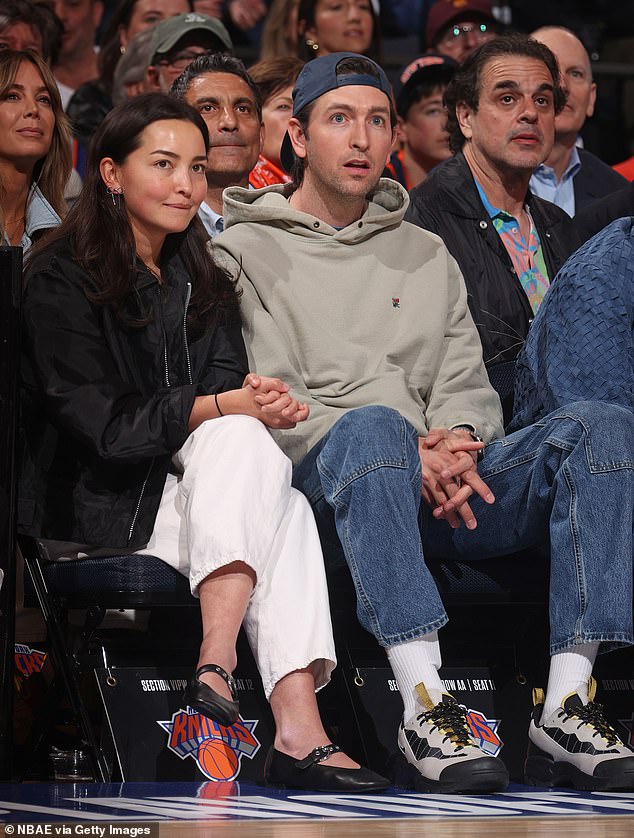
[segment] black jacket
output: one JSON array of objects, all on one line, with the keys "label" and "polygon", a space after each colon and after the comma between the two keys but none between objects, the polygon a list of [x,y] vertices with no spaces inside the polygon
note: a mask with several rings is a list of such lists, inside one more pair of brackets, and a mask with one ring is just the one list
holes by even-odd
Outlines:
[{"label": "black jacket", "polygon": [[634,183],[627,184],[625,188],[593,202],[587,206],[574,217],[574,223],[582,242],[586,241],[602,230],[613,221],[619,218],[634,216]]},{"label": "black jacket", "polygon": [[612,194],[627,187],[628,181],[592,153],[583,149],[578,149],[581,166],[573,178],[573,183],[575,202],[575,215],[596,200]]},{"label": "black jacket", "polygon": [[63,241],[39,256],[27,272],[24,298],[23,411],[24,452],[20,483],[19,522],[21,530],[42,537],[98,546],[138,548],[147,542],[152,532],[171,458],[188,436],[188,422],[195,396],[241,387],[248,366],[239,322],[228,323],[193,341],[188,337],[186,311],[192,287],[180,258],[174,256],[163,269],[163,287],[140,262],[136,270],[135,291],[128,304],[128,314],[150,313],[147,324],[139,328],[125,326],[111,307],[91,304],[83,290],[88,275],[73,259],[67,242]]},{"label": "black jacket", "polygon": [[[531,306],[518,278],[509,255],[480,199],[473,177],[463,154],[458,154],[433,170],[428,177],[411,192],[411,201],[405,219],[440,236],[457,262],[465,279],[470,309],[482,340],[484,360],[487,365],[513,360],[521,349],[533,316]],[[551,282],[565,260],[578,247],[578,238],[569,216],[556,206],[529,194],[527,202],[540,237],[549,278]]]}]

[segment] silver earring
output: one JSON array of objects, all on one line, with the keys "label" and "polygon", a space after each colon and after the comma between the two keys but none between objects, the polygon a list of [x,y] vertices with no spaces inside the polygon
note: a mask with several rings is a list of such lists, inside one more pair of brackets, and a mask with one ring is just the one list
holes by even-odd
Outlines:
[{"label": "silver earring", "polygon": [[319,50],[319,44],[315,41],[309,38],[307,38],[305,42],[307,47],[312,50],[316,52]]},{"label": "silver earring", "polygon": [[107,190],[111,197],[113,205],[115,209],[119,209],[121,205],[121,195],[124,193],[121,187],[108,186]]}]

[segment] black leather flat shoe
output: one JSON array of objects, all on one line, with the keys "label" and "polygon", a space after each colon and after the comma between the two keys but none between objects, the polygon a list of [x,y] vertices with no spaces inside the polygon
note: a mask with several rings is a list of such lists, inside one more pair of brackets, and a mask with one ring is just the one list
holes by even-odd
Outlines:
[{"label": "black leather flat shoe", "polygon": [[[221,667],[214,664],[207,664],[199,668],[191,679],[182,696],[183,706],[189,706],[222,726],[229,726],[235,723],[239,717],[239,705],[237,700],[235,680]],[[217,693],[205,683],[199,680],[199,676],[207,672],[213,672],[221,676],[228,684],[233,700],[227,699]]]},{"label": "black leather flat shoe", "polygon": [[390,785],[387,779],[366,768],[351,769],[318,764],[332,754],[340,751],[339,746],[330,744],[316,748],[302,760],[298,760],[273,748],[268,753],[264,771],[266,784],[297,789],[320,791],[340,791],[366,793],[385,790]]}]

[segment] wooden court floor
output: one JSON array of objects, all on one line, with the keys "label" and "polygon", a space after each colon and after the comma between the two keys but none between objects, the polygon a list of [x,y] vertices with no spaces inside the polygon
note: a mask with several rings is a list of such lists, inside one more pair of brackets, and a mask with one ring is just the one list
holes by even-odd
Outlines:
[{"label": "wooden court floor", "polygon": [[424,794],[392,788],[379,795],[312,793],[275,789],[245,782],[218,783],[208,782],[120,783],[102,784],[73,782],[0,785],[0,837],[16,838],[23,835],[61,835],[106,838],[116,835],[143,835],[140,830],[126,832],[122,827],[143,827],[148,838],[332,838],[486,838],[634,838],[634,793],[593,793],[559,789],[543,789],[513,784],[504,793],[483,796]]},{"label": "wooden court floor", "polygon": [[572,816],[553,818],[491,818],[385,819],[361,824],[357,821],[315,822],[275,822],[261,823],[215,822],[211,825],[210,821],[161,823],[160,838],[205,838],[211,836],[222,838],[466,838],[557,838],[634,838],[634,816],[585,817]]}]

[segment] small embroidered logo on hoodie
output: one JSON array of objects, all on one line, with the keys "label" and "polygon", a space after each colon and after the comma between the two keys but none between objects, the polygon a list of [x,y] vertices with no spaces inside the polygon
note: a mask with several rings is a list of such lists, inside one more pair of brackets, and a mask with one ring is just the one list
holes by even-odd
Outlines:
[{"label": "small embroidered logo on hoodie", "polygon": [[400,298],[398,297],[392,297],[392,306],[395,310],[400,308]]}]

